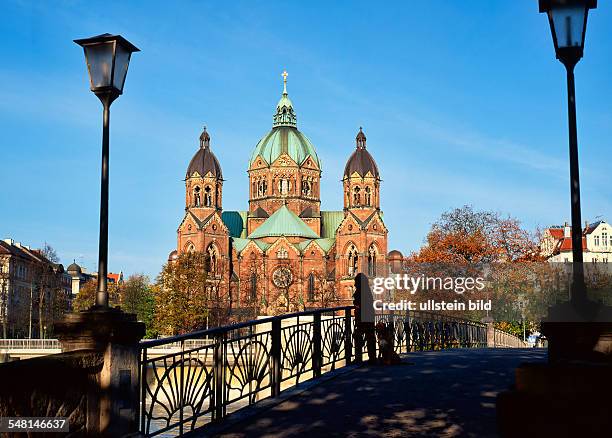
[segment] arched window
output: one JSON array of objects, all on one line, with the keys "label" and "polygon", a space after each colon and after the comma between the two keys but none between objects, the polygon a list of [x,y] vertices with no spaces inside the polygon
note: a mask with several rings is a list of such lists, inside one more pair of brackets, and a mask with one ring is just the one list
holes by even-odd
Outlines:
[{"label": "arched window", "polygon": [[358,254],[357,250],[355,246],[351,244],[349,248],[347,253],[348,263],[348,274],[349,276],[353,276],[357,274],[358,266]]},{"label": "arched window", "polygon": [[200,187],[198,186],[197,185],[194,189],[194,205],[195,207],[199,207],[201,206],[201,202]]},{"label": "arched window", "polygon": [[195,245],[193,243],[189,242],[186,246],[186,251],[189,252],[194,252],[195,250]]},{"label": "arched window", "polygon": [[289,179],[285,178],[283,178],[279,180],[279,186],[278,184],[279,192],[283,195],[287,195],[291,189],[291,185]]},{"label": "arched window", "polygon": [[250,278],[250,296],[251,300],[255,301],[257,296],[257,276],[255,272],[252,272]]},{"label": "arched window", "polygon": [[277,252],[277,258],[280,259],[284,259],[288,258],[288,253],[286,249],[284,248],[280,248]]},{"label": "arched window", "polygon": [[353,190],[353,202],[354,206],[359,206],[361,203],[360,187],[359,186],[355,186]]},{"label": "arched window", "polygon": [[377,253],[376,248],[373,244],[369,247],[368,252],[368,275],[371,276],[376,276],[376,261]]},{"label": "arched window", "polygon": [[312,194],[312,188],[310,180],[304,179],[302,181],[302,192],[303,196],[311,196]]},{"label": "arched window", "polygon": [[369,186],[365,188],[365,202],[366,206],[371,206],[371,190]]},{"label": "arched window", "polygon": [[309,274],[308,281],[308,301],[312,302],[315,298],[315,278],[313,273],[312,272]]},{"label": "arched window", "polygon": [[212,206],[212,191],[210,186],[206,186],[204,192],[204,204],[207,208],[208,207]]},{"label": "arched window", "polygon": [[208,247],[207,251],[208,261],[208,272],[211,273],[215,274],[217,273],[218,263],[218,253],[216,247],[212,244]]}]

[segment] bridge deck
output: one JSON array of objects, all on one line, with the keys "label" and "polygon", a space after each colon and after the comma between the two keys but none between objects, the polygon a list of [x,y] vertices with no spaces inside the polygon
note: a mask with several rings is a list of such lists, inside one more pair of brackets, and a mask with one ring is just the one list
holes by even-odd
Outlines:
[{"label": "bridge deck", "polygon": [[229,438],[263,437],[267,438],[305,436],[310,438],[322,436],[380,437],[440,436],[444,437],[463,436],[485,437],[496,436],[495,413],[495,398],[498,393],[507,389],[514,381],[514,369],[519,363],[527,361],[545,361],[547,350],[533,349],[458,349],[435,352],[411,353],[400,366],[364,366],[313,387],[253,417],[232,425],[217,436]]}]

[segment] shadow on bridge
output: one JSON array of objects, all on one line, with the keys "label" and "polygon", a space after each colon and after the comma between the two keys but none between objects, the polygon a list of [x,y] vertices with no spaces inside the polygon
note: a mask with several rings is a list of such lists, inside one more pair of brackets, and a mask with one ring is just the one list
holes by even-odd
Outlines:
[{"label": "shadow on bridge", "polygon": [[546,349],[453,349],[443,351],[411,353],[403,358],[403,363],[395,366],[363,366],[312,387],[263,411],[255,406],[245,418],[214,431],[214,435],[227,438],[317,436],[386,436],[390,437],[421,436],[451,437],[458,436],[496,436],[495,400],[498,393],[507,390],[514,380],[514,369],[522,362],[546,361]]}]

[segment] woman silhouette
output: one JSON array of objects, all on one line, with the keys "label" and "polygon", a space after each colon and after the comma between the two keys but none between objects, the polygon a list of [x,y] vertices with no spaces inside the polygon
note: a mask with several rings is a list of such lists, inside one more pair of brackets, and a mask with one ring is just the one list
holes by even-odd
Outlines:
[{"label": "woman silhouette", "polygon": [[368,361],[371,365],[377,363],[376,356],[376,341],[375,334],[373,298],[371,290],[369,285],[368,278],[365,274],[359,273],[355,278],[355,288],[353,297],[353,301],[355,306],[356,330],[356,350],[360,352],[363,350],[364,337],[368,354]]}]

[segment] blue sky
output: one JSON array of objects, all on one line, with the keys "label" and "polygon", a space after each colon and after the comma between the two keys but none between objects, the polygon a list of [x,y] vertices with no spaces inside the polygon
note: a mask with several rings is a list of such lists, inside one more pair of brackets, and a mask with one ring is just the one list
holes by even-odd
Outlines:
[{"label": "blue sky", "polygon": [[[91,270],[96,268],[98,238],[101,105],[89,90],[82,51],[71,40],[107,32],[121,34],[143,50],[133,56],[123,96],[113,104],[111,115],[110,270],[156,275],[176,243],[176,230],[184,211],[184,171],[197,147],[202,125],[207,125],[224,174],[224,210],[247,209],[247,162],[256,143],[271,127],[272,114],[282,89],[281,71],[289,71],[288,89],[298,114],[298,128],[312,140],[323,163],[322,208],[342,208],[341,175],[360,125],[364,127],[370,149],[382,172],[382,206],[389,231],[389,245],[406,253],[419,248],[430,226],[444,210],[467,204],[516,216],[529,230],[570,220],[565,70],[555,59],[546,16],[537,13],[537,1],[491,1],[371,2],[148,2],[27,2],[3,1],[1,8],[0,127],[0,234],[37,247],[46,241],[56,248],[64,264],[76,260]],[[585,57],[576,69],[583,218],[593,221],[599,216],[612,221],[612,154],[608,145],[612,134],[612,62],[611,5],[604,2],[589,17]]]}]

